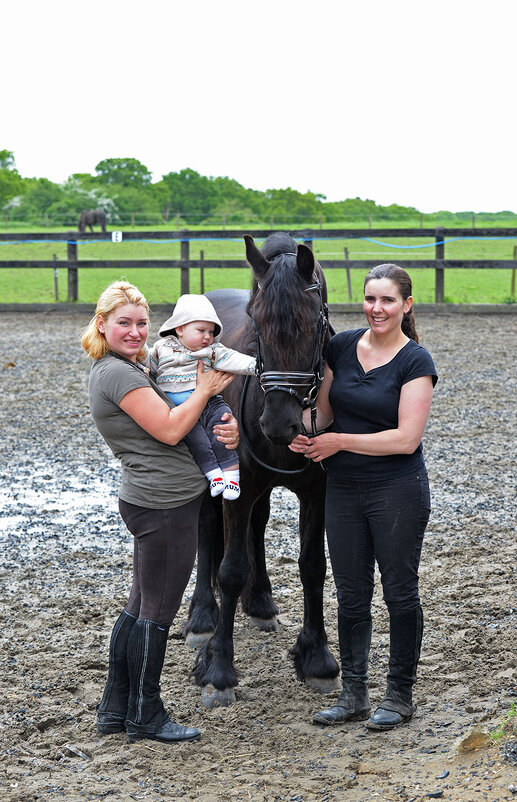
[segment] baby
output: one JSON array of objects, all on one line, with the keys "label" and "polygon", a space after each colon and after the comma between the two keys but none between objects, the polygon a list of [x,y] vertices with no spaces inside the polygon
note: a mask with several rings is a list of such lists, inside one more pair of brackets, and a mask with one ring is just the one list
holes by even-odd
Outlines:
[{"label": "baby", "polygon": [[[189,294],[180,296],[171,317],[159,329],[160,338],[149,352],[147,358],[147,365],[156,376],[156,381],[159,386],[176,405],[183,403],[195,389],[198,359],[203,361],[204,370],[217,369],[234,374],[255,374],[256,358],[227,348],[219,342],[223,327],[214,307],[206,296]],[[213,433],[213,426],[220,423],[223,413],[232,411],[219,394],[210,398],[197,423],[184,439],[196,462],[209,481],[211,496],[222,494],[224,499],[235,500],[240,494],[238,459],[235,452],[229,452]]]}]

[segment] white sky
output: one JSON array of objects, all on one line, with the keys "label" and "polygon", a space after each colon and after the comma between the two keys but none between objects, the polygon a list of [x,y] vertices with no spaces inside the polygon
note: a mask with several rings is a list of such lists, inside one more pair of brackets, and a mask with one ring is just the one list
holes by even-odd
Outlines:
[{"label": "white sky", "polygon": [[135,157],[148,167],[158,181],[162,174],[190,167],[205,175],[226,175],[253,189],[291,188],[325,194],[330,201],[353,197],[370,198],[380,204],[401,203],[429,213],[441,209],[483,211],[517,210],[516,61],[517,39],[517,1],[435,0],[319,0],[218,0],[143,0],[87,0],[20,0],[4,5],[1,15],[0,149],[13,150],[20,175],[63,181],[73,172],[94,172],[96,163],[107,157]]}]

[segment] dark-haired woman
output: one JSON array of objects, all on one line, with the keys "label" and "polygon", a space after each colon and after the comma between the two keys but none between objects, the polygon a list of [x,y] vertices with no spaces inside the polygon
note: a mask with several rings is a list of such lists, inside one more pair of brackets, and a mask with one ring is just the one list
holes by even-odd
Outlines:
[{"label": "dark-haired woman", "polygon": [[313,438],[298,436],[290,447],[317,462],[324,460],[328,472],[326,511],[327,538],[338,601],[338,628],[343,690],[335,706],[315,713],[314,723],[329,724],[368,719],[371,714],[366,675],[372,630],[371,605],[374,587],[374,567],[377,560],[390,621],[390,653],[386,694],[366,725],[373,730],[389,730],[409,720],[413,714],[412,689],[415,682],[423,629],[423,618],[418,586],[418,569],[424,533],[430,513],[429,489],[421,442],[430,409],[437,374],[430,354],[418,344],[412,305],[411,277],[397,265],[385,264],[372,269],[365,278],[363,306],[369,328],[340,332],[332,338],[325,351],[325,373],[318,399],[318,428],[331,425],[329,431]]}]

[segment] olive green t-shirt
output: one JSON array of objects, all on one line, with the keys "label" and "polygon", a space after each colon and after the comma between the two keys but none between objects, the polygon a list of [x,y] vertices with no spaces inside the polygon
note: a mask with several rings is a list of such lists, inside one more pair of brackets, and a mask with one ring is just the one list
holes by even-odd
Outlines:
[{"label": "olive green t-shirt", "polygon": [[107,354],[92,365],[89,380],[89,404],[91,413],[97,428],[117,459],[122,461],[122,479],[119,495],[122,500],[135,505],[157,509],[174,508],[187,503],[201,494],[207,488],[207,481],[183,441],[174,446],[163,443],[150,435],[119,407],[119,403],[128,392],[138,388],[151,386],[144,372],[126,360]]}]

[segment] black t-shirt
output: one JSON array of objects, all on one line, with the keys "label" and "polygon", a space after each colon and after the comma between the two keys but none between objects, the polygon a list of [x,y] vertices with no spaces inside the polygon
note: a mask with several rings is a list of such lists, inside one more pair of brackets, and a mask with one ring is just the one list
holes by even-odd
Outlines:
[{"label": "black t-shirt", "polygon": [[[389,363],[365,372],[357,357],[357,343],[367,328],[337,333],[325,347],[324,356],[333,373],[333,381],[330,389],[329,400],[335,418],[330,431],[356,434],[377,432],[397,428],[400,391],[404,384],[418,377],[430,375],[436,385],[437,374],[432,358],[426,350],[410,339]],[[342,450],[326,460],[324,464],[330,475],[360,481],[376,481],[408,474],[424,466],[421,443],[412,455],[401,454],[378,456],[361,455]]]}]

